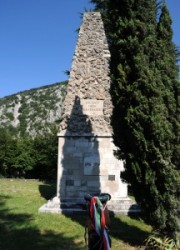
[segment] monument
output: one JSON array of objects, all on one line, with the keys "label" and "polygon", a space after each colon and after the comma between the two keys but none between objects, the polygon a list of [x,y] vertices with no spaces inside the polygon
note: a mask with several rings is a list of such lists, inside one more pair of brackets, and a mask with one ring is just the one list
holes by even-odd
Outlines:
[{"label": "monument", "polygon": [[120,173],[124,169],[122,160],[118,160],[114,155],[116,148],[113,143],[112,132],[112,128],[110,122],[112,111],[112,104],[110,92],[110,81],[109,70],[110,54],[100,13],[96,12],[86,12],[83,17],[83,21],[79,33],[78,40],[73,59],[67,90],[67,94],[64,103],[64,112],[60,126],[58,137],[59,142],[58,147],[58,162],[57,185],[57,192],[56,197],[39,209],[43,212],[57,212],[59,213],[71,211],[80,211],[84,202],[84,194],[88,193],[96,195],[103,193],[111,193],[111,200],[108,204],[111,211],[118,212],[127,213],[132,205],[132,201],[128,198],[127,189],[127,184],[122,182],[120,178]]}]

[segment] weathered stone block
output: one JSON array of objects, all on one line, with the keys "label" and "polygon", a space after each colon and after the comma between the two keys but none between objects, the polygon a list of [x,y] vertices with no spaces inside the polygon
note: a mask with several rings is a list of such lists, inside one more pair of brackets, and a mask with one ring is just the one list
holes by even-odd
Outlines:
[{"label": "weathered stone block", "polygon": [[83,155],[83,153],[81,152],[75,152],[77,151],[73,152],[72,151],[73,157],[79,158],[77,159],[82,159]]},{"label": "weathered stone block", "polygon": [[98,187],[97,188],[99,187],[99,183],[96,181],[87,181],[87,187],[96,187],[94,188]]},{"label": "weathered stone block", "polygon": [[75,180],[74,182],[74,186],[77,187],[81,186],[81,180]]},{"label": "weathered stone block", "polygon": [[99,155],[96,154],[96,155],[91,156],[87,157],[89,156],[84,157],[84,175],[98,175],[99,173],[99,168],[100,160]]}]

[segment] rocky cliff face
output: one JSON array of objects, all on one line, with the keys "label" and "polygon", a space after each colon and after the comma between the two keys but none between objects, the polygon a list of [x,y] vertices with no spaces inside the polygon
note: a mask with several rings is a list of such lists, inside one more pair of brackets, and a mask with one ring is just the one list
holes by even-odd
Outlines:
[{"label": "rocky cliff face", "polygon": [[44,129],[49,127],[51,124],[55,124],[59,125],[59,122],[61,118],[64,99],[66,92],[66,88],[67,82],[58,83],[41,87],[22,92],[9,96],[0,99],[0,127],[4,127],[14,129],[17,133],[22,134],[29,134],[33,136],[40,132]]}]

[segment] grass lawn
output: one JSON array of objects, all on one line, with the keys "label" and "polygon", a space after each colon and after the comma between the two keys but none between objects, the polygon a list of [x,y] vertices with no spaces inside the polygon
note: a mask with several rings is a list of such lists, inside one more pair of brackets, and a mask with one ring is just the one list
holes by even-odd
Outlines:
[{"label": "grass lawn", "polygon": [[[84,227],[86,219],[85,215],[66,215],[38,213],[38,208],[55,194],[55,184],[45,183],[39,181],[23,180],[8,180],[0,179],[0,249],[5,250],[83,250],[87,249],[84,242]],[[143,241],[151,231],[151,227],[138,218],[134,219],[126,216],[119,215],[111,217],[111,224],[110,233],[112,241],[112,250],[129,250],[142,249]]]}]

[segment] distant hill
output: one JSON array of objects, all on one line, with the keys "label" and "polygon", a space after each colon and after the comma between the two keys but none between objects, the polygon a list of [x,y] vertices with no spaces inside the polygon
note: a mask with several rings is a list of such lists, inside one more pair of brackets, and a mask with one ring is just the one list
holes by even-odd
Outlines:
[{"label": "distant hill", "polygon": [[67,81],[66,81],[40,87],[17,93],[0,99],[0,128],[6,128],[12,130],[20,135],[28,134],[34,136],[39,133],[53,124],[59,125],[59,122],[61,118],[64,99],[66,93]]}]

